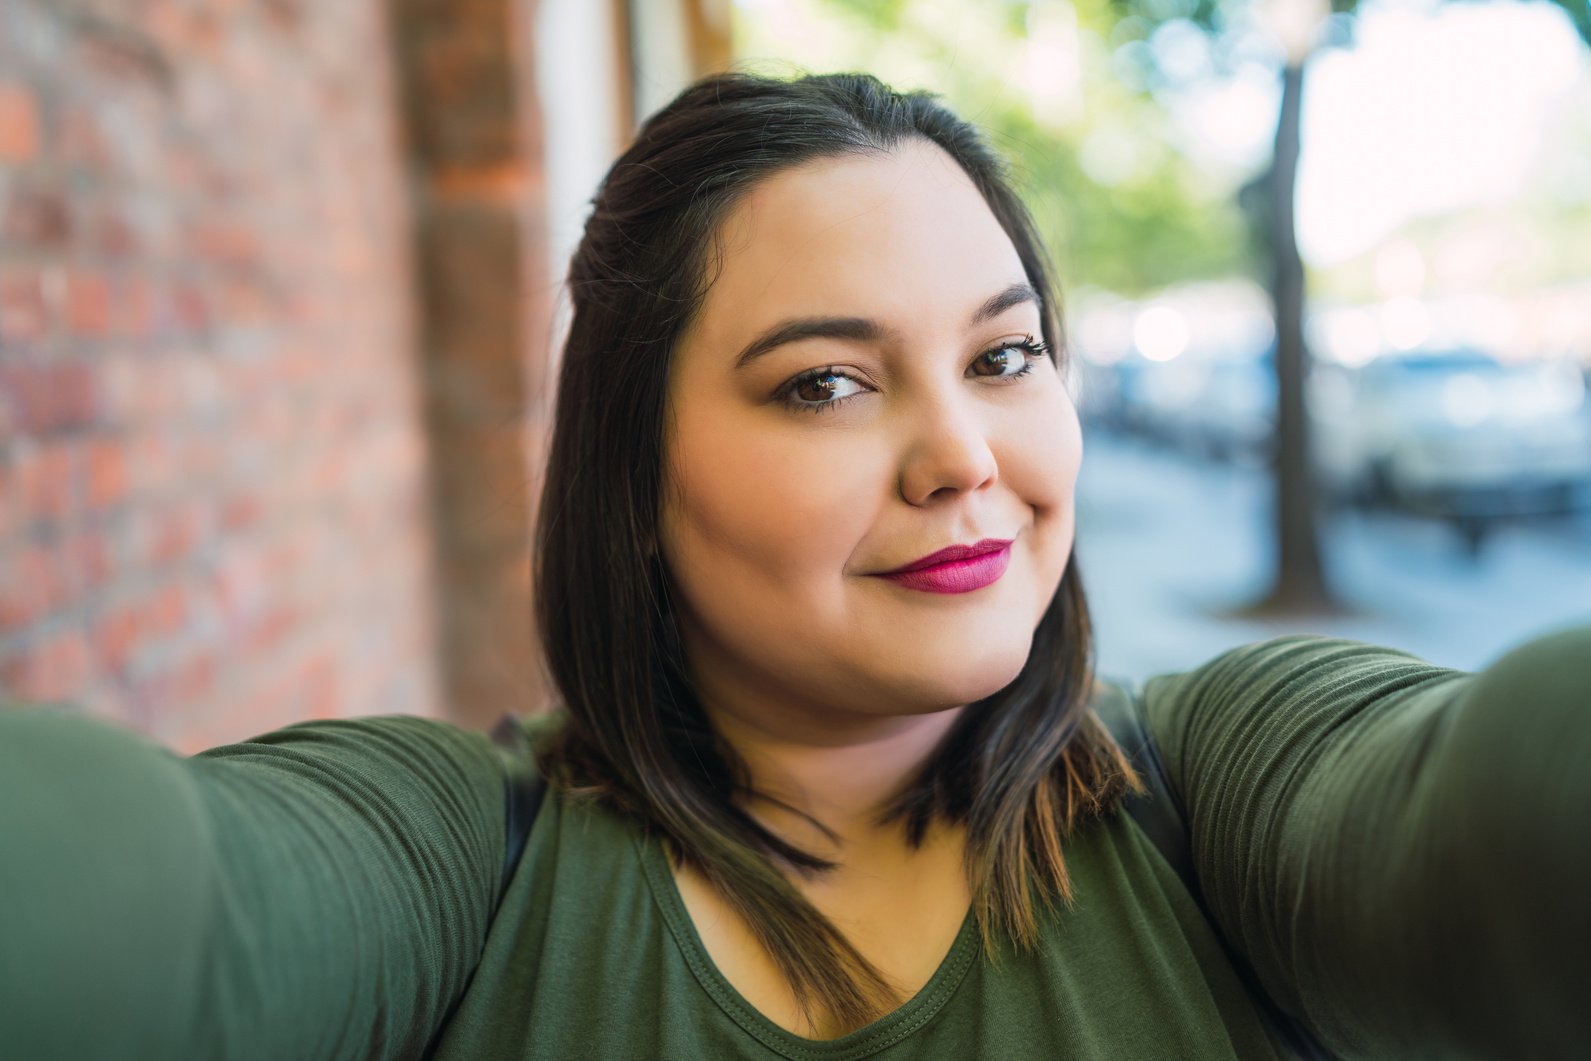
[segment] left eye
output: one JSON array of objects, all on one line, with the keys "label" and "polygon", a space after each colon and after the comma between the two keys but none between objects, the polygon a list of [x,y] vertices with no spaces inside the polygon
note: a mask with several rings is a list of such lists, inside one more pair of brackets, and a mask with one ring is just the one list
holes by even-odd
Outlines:
[{"label": "left eye", "polygon": [[1027,367],[1028,357],[1037,352],[1028,344],[1023,342],[1012,342],[983,352],[974,361],[972,367],[975,374],[990,377],[1009,376],[1021,374]]}]

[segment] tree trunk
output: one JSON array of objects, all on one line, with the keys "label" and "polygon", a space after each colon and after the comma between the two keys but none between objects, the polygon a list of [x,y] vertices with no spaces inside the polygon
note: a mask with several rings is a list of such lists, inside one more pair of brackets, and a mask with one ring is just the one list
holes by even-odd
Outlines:
[{"label": "tree trunk", "polygon": [[1276,330],[1277,420],[1273,461],[1276,541],[1276,578],[1268,595],[1250,610],[1260,613],[1330,612],[1338,609],[1324,577],[1318,533],[1316,500],[1305,404],[1305,379],[1309,355],[1303,333],[1305,278],[1296,238],[1294,203],[1301,142],[1301,100],[1305,64],[1301,62],[1284,70],[1282,103],[1276,135],[1274,157],[1266,188],[1268,240]]}]

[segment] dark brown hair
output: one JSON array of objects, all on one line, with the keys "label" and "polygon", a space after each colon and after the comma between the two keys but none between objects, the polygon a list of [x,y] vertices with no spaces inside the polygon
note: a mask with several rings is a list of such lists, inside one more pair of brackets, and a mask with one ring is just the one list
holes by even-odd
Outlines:
[{"label": "dark brown hair", "polygon": [[[726,213],[758,180],[807,160],[887,150],[913,137],[937,144],[965,170],[1010,238],[1042,303],[1043,334],[1052,351],[1064,352],[1054,281],[1041,242],[1000,158],[975,129],[926,93],[897,94],[869,75],[839,74],[780,80],[730,72],[697,82],[648,120],[602,182],[568,275],[574,315],[562,360],[555,422],[538,524],[536,603],[541,642],[568,721],[537,749],[548,778],[566,792],[596,797],[661,833],[676,856],[694,865],[744,918],[790,982],[809,1018],[822,1014],[843,1028],[859,1027],[900,1001],[884,980],[777,868],[818,874],[830,865],[772,834],[736,804],[742,774],[731,750],[716,740],[690,682],[655,542],[664,480],[665,394],[672,348],[712,282],[717,264],[713,239]],[[1119,750],[1087,710],[1092,681],[1092,633],[1074,556],[1036,630],[1029,657],[1014,682],[966,709],[895,810],[916,844],[935,819],[966,824],[968,882],[987,949],[1003,939],[1031,948],[1043,908],[1072,896],[1061,844],[1077,825],[1142,786]]]}]

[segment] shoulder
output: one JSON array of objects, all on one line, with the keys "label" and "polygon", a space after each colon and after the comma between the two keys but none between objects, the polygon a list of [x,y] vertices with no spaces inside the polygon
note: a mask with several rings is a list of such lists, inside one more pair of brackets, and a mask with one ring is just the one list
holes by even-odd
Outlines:
[{"label": "shoulder", "polygon": [[1158,675],[1145,682],[1146,695],[1153,689],[1163,697],[1167,691],[1181,691],[1212,686],[1242,688],[1265,687],[1271,690],[1311,678],[1329,680],[1343,675],[1411,668],[1428,670],[1431,665],[1407,651],[1350,639],[1312,634],[1291,634],[1235,646],[1184,672]]},{"label": "shoulder", "polygon": [[1308,634],[1293,634],[1236,646],[1187,671],[1156,675],[1143,684],[1143,707],[1152,727],[1159,729],[1173,722],[1175,718],[1209,703],[1238,701],[1253,706],[1298,703],[1374,689],[1380,692],[1406,681],[1427,679],[1437,672],[1450,673],[1408,652],[1355,640]]},{"label": "shoulder", "polygon": [[439,719],[409,715],[378,715],[341,719],[317,719],[292,724],[242,741],[205,750],[189,759],[195,771],[240,776],[273,777],[279,784],[320,789],[350,800],[405,800],[405,795],[450,805],[500,806],[505,778],[514,772],[519,755],[494,743],[487,734]]},{"label": "shoulder", "polygon": [[1551,726],[1564,715],[1583,711],[1584,690],[1591,681],[1591,623],[1548,632],[1513,647],[1477,673],[1436,665],[1404,650],[1348,639],[1315,635],[1290,635],[1237,646],[1186,672],[1158,675],[1145,682],[1140,703],[1144,718],[1175,780],[1204,759],[1250,760],[1260,753],[1281,754],[1288,749],[1325,748],[1380,729],[1383,720],[1434,710],[1462,695],[1466,703],[1532,704],[1529,712],[1503,708],[1466,711],[1466,717],[1495,720],[1497,724],[1518,728],[1527,714]]},{"label": "shoulder", "polygon": [[1175,783],[1184,784],[1192,764],[1247,760],[1260,753],[1274,755],[1316,746],[1344,733],[1344,724],[1371,708],[1384,708],[1402,698],[1399,694],[1463,676],[1464,672],[1436,666],[1408,652],[1355,640],[1317,635],[1287,635],[1234,647],[1185,672],[1157,675],[1144,683],[1141,702],[1143,714]]},{"label": "shoulder", "polygon": [[493,745],[487,734],[445,720],[415,715],[372,715],[348,718],[308,720],[294,723],[235,742],[196,753],[195,759],[227,758],[268,748],[314,749],[329,755],[378,759],[398,757],[415,752],[439,752],[453,756],[474,757]]}]

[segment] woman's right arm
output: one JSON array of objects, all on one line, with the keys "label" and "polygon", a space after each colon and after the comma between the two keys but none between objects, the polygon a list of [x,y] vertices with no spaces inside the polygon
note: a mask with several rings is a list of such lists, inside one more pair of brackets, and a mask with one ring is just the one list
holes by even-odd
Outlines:
[{"label": "woman's right arm", "polygon": [[1204,898],[1219,929],[1247,958],[1270,994],[1342,1057],[1580,1058],[1591,1041],[1591,771],[1591,624],[1539,634],[1472,673],[1436,666],[1403,651],[1342,639],[1297,635],[1241,646],[1183,674],[1156,676],[1145,685],[1145,710],[1172,783],[1187,807],[1193,861]]},{"label": "woman's right arm", "polygon": [[0,1058],[361,1058],[418,1056],[464,987],[479,958],[500,880],[504,846],[502,760],[485,736],[433,720],[401,716],[308,722],[185,759],[119,726],[57,710],[0,708]]}]

